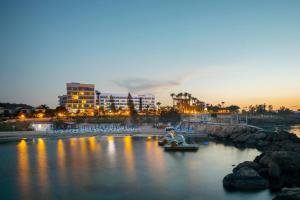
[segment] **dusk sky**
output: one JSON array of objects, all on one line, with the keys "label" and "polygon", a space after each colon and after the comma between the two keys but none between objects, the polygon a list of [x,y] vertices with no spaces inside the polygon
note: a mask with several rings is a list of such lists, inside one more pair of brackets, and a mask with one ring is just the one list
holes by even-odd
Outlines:
[{"label": "dusk sky", "polygon": [[237,104],[241,106],[262,103],[272,104],[276,106],[285,105],[292,109],[300,108],[300,0],[255,0],[241,1],[221,0],[217,1],[149,0],[123,1],[119,0],[95,1],[8,1],[0,1],[0,68],[0,102],[25,103],[35,106],[44,103],[52,107],[58,106],[57,96],[66,93],[66,82],[94,83],[100,92],[123,92],[154,93],[163,104],[171,104],[170,93],[187,92],[206,102],[216,104],[224,101],[228,104]]}]

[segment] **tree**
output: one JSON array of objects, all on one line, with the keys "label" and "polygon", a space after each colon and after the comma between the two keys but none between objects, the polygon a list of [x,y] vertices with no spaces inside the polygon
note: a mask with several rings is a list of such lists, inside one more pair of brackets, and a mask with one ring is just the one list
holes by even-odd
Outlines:
[{"label": "tree", "polygon": [[63,106],[59,106],[55,108],[55,114],[58,115],[59,113],[63,115],[66,115],[67,113],[67,109]]},{"label": "tree", "polygon": [[158,109],[157,108],[159,114],[160,111],[160,108],[161,102],[157,102],[156,104]]},{"label": "tree", "polygon": [[128,111],[129,109],[130,121],[132,123],[136,123],[137,121],[137,111],[135,109],[134,103],[132,97],[130,93],[128,93],[127,101]]},{"label": "tree", "polygon": [[159,110],[161,103],[162,102],[157,102],[156,104]]},{"label": "tree", "polygon": [[142,97],[140,97],[139,100],[139,111],[142,112],[143,110],[142,101]]},{"label": "tree", "polygon": [[230,105],[232,106],[228,106],[227,109],[232,113],[237,113],[239,111],[240,107],[236,105]]},{"label": "tree", "polygon": [[55,115],[55,109],[46,109],[45,114],[46,117],[54,117]]},{"label": "tree", "polygon": [[256,113],[259,114],[264,114],[267,112],[266,108],[266,104],[259,104],[261,105],[256,105]]},{"label": "tree", "polygon": [[130,113],[130,114],[134,112],[135,110],[134,102],[133,101],[132,97],[130,93],[128,93],[127,102],[128,109]]},{"label": "tree", "polygon": [[271,105],[268,106],[268,111],[269,113],[273,113],[273,106]]},{"label": "tree", "polygon": [[175,110],[173,109],[169,111],[163,111],[161,112],[159,117],[159,121],[165,123],[170,123],[175,124],[179,122],[180,122],[181,118],[181,115]]},{"label": "tree", "polygon": [[283,106],[282,105],[278,111],[278,114],[285,115],[289,114],[293,114],[293,111],[288,108],[287,108]]},{"label": "tree", "polygon": [[111,95],[109,100],[110,104],[110,110],[114,113],[117,111],[116,108],[114,99],[112,95]]},{"label": "tree", "polygon": [[175,93],[171,93],[170,95],[172,99],[173,103],[173,109],[175,106],[175,101],[174,97],[176,96]]},{"label": "tree", "polygon": [[224,108],[225,102],[223,101],[221,102],[222,108]]}]

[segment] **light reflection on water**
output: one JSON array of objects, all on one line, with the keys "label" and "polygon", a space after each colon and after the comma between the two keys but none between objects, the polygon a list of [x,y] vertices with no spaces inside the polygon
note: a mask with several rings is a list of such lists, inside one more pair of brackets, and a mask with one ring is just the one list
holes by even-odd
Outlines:
[{"label": "light reflection on water", "polygon": [[291,132],[295,134],[300,138],[300,125],[294,125],[296,126],[291,126],[289,130]]},{"label": "light reflection on water", "polygon": [[64,143],[63,143],[62,139],[58,139],[57,142],[57,163],[58,167],[59,178],[61,182],[61,185],[65,185],[66,181],[67,172],[66,165],[66,159]]},{"label": "light reflection on water", "polygon": [[[32,197],[58,198],[63,199],[69,198],[74,199],[122,199],[126,198],[149,199],[159,198],[170,199],[196,199],[200,196],[210,199],[266,199],[271,198],[267,191],[252,194],[244,193],[229,193],[223,190],[222,184],[222,178],[231,171],[232,165],[247,160],[252,160],[259,153],[255,150],[239,150],[235,148],[213,143],[201,146],[197,153],[176,153],[164,152],[155,139],[125,137],[119,138],[109,136],[104,140],[94,137],[88,137],[52,140],[38,139],[38,143],[27,142],[23,140],[16,146],[17,152],[16,157],[18,173],[12,178],[12,186],[15,178],[19,187],[18,197],[25,199],[32,199]],[[8,196],[14,196],[16,192],[7,190]],[[10,168],[14,168],[13,163],[6,163]]]},{"label": "light reflection on water", "polygon": [[30,191],[30,167],[29,159],[28,150],[27,144],[25,140],[21,140],[19,144],[17,145],[18,153],[18,164],[19,184],[21,192],[21,197],[25,199],[29,199],[31,198]]},{"label": "light reflection on water", "polygon": [[42,194],[48,195],[49,180],[48,173],[48,165],[47,154],[46,145],[44,139],[40,138],[39,138],[36,146],[37,150],[36,148],[37,155],[36,153],[37,158],[37,162],[38,178],[39,186]]},{"label": "light reflection on water", "polygon": [[123,140],[124,142],[124,157],[125,155],[126,166],[128,178],[131,181],[135,181],[136,176],[135,167],[135,160],[134,156],[132,140],[131,136],[125,136]]}]

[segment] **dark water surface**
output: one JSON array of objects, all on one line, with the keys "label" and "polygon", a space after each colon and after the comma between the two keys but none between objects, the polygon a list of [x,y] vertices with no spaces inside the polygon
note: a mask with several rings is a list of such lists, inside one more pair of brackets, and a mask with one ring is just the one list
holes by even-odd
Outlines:
[{"label": "dark water surface", "polygon": [[232,170],[232,164],[237,164],[246,160],[253,160],[259,152],[253,149],[240,150],[233,147],[212,143],[201,146],[198,152],[178,153],[164,152],[155,139],[148,140],[144,138],[133,138],[129,137],[121,138],[108,137],[99,139],[95,137],[88,138],[52,139],[38,139],[32,142],[21,141],[20,143],[0,145],[0,199],[121,199],[207,199],[250,200],[271,199],[271,195],[268,190],[257,192],[228,192],[222,188],[222,178]]}]

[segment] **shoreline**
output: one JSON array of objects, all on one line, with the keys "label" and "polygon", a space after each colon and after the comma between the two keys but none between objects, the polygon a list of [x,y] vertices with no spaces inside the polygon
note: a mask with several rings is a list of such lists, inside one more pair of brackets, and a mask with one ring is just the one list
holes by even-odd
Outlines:
[{"label": "shoreline", "polygon": [[[22,131],[4,132],[0,132],[0,143],[17,142],[21,140],[30,140],[40,138],[58,139],[62,138],[83,137],[104,136],[125,137],[125,136],[138,137],[159,137],[165,135],[164,131],[160,130],[161,131],[148,131],[126,132],[117,133],[111,132],[81,133],[74,133],[68,132],[60,134],[56,134],[44,131]],[[199,133],[195,134],[190,134],[184,135],[188,138],[207,138],[208,136],[207,134],[203,133]]]}]

